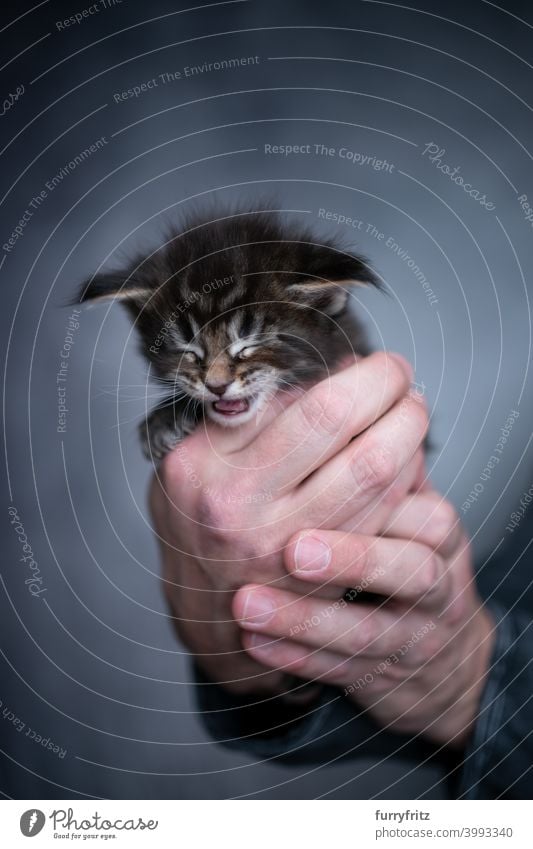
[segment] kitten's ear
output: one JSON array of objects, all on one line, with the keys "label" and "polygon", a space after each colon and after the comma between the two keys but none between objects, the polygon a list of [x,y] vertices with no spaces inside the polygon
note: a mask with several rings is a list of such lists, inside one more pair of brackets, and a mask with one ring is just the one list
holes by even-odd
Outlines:
[{"label": "kitten's ear", "polygon": [[329,316],[336,316],[343,312],[347,304],[349,287],[359,285],[373,285],[379,287],[379,280],[363,258],[345,254],[340,252],[336,254],[329,249],[315,253],[308,268],[309,276],[302,277],[302,282],[291,284],[286,288],[292,299],[304,306],[318,310]]},{"label": "kitten's ear", "polygon": [[125,302],[127,306],[141,308],[146,302],[152,293],[152,289],[140,283],[133,278],[119,272],[103,272],[94,276],[82,284],[79,291],[78,302],[99,302],[113,300]]}]

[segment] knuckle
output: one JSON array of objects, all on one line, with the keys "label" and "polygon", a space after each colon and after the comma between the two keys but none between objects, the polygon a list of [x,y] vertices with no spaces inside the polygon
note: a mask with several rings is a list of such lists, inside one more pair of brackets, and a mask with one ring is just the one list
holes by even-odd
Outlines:
[{"label": "knuckle", "polygon": [[365,491],[370,491],[382,489],[389,485],[395,480],[396,474],[395,460],[391,453],[383,450],[374,450],[369,452],[355,454],[352,460],[351,467],[355,482],[359,489]]},{"label": "knuckle", "polygon": [[231,503],[220,500],[216,495],[203,493],[197,507],[197,521],[203,531],[210,540],[221,543],[226,541],[230,537],[230,533],[235,527],[238,517]]},{"label": "knuckle", "polygon": [[358,623],[354,633],[354,640],[356,643],[357,651],[371,651],[376,648],[376,644],[381,634],[381,630],[373,615],[367,615],[363,620]]},{"label": "knuckle", "polygon": [[309,659],[308,654],[299,654],[294,656],[289,659],[283,664],[283,668],[286,673],[302,673],[306,669]]},{"label": "knuckle", "polygon": [[465,622],[465,617],[469,615],[469,610],[471,610],[472,600],[468,597],[469,593],[462,592],[455,595],[451,602],[448,606],[446,612],[446,622],[449,627],[454,627]]},{"label": "knuckle", "polygon": [[422,439],[427,433],[429,426],[429,418],[427,405],[425,399],[416,400],[410,399],[410,405],[409,405],[412,417],[415,420],[420,431],[420,438]]},{"label": "knuckle", "polygon": [[247,480],[245,476],[239,476],[238,483],[233,483],[227,480],[221,485],[206,485],[199,491],[196,512],[199,523],[211,532],[221,535],[239,530],[245,530],[255,523],[256,513],[255,505],[262,502],[251,480]]},{"label": "knuckle", "polygon": [[334,436],[338,433],[346,414],[346,395],[342,396],[338,390],[334,389],[330,381],[324,381],[312,390],[304,397],[301,406],[301,410],[305,424],[309,428],[327,436]]},{"label": "knuckle", "polygon": [[[363,578],[368,577],[368,573],[372,571],[372,557],[369,546],[366,543],[363,538],[353,533],[350,538],[349,548],[347,554],[346,563],[342,563],[343,557],[337,557],[337,572],[344,566],[347,570],[352,566],[356,571],[357,575]],[[335,551],[333,556],[335,557]]]},{"label": "knuckle", "polygon": [[[406,674],[406,670],[404,665],[398,655],[396,651],[393,650],[388,657],[390,662],[387,671],[386,676],[383,676],[386,681],[389,692],[391,683],[397,684],[396,683],[404,681]],[[412,677],[413,673],[411,672],[408,677]]]},{"label": "knuckle", "polygon": [[419,590],[423,595],[429,594],[435,592],[439,585],[442,574],[441,561],[440,557],[432,551],[425,560],[419,572],[418,578]]},{"label": "knuckle", "polygon": [[411,373],[412,369],[407,360],[401,359],[405,367],[402,367],[401,363],[396,357],[392,357],[385,352],[376,352],[373,356],[376,363],[383,372],[383,379],[399,387],[408,384],[408,379],[407,374]]},{"label": "knuckle", "polygon": [[406,487],[404,481],[398,480],[390,484],[383,493],[380,498],[380,503],[384,506],[386,506],[392,509],[396,508],[403,500],[406,494]]},{"label": "knuckle", "polygon": [[417,435],[419,441],[422,441],[428,430],[429,426],[429,420],[428,411],[424,400],[415,400],[410,394],[406,394],[397,407],[398,413],[398,422],[403,428],[408,430]]},{"label": "knuckle", "polygon": [[444,541],[457,526],[459,521],[458,516],[454,507],[450,502],[444,500],[439,502],[434,511],[432,517],[432,527],[435,539],[437,545]]},{"label": "knuckle", "polygon": [[420,642],[419,647],[418,662],[427,662],[432,660],[440,653],[443,648],[443,642],[440,637],[429,634]]}]

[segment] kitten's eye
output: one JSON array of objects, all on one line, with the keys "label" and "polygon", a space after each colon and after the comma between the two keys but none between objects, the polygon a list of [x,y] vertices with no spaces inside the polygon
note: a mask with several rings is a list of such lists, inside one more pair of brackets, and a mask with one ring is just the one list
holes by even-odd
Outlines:
[{"label": "kitten's eye", "polygon": [[258,350],[258,346],[249,346],[240,350],[237,354],[237,359],[244,359],[250,356]]},{"label": "kitten's eye", "polygon": [[182,356],[183,360],[192,364],[195,364],[201,362],[200,356],[192,351],[183,351]]}]

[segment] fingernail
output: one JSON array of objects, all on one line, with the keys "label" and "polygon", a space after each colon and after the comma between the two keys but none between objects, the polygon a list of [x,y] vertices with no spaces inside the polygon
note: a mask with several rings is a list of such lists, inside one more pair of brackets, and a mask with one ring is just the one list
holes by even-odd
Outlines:
[{"label": "fingernail", "polygon": [[296,566],[296,571],[319,572],[327,568],[331,560],[331,549],[326,543],[319,539],[310,535],[304,535],[299,538],[296,545],[294,555]]},{"label": "fingernail", "polygon": [[253,590],[248,592],[244,602],[242,618],[246,624],[253,625],[261,625],[271,620],[276,610],[276,607],[269,597],[260,591]]}]

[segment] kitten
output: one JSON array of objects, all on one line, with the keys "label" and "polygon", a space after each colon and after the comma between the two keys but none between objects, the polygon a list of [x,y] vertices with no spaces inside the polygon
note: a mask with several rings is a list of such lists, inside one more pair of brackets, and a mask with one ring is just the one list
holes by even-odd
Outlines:
[{"label": "kitten", "polygon": [[128,264],[122,271],[100,273],[90,279],[79,294],[82,302],[106,299],[119,300],[126,306],[141,335],[142,349],[158,379],[168,386],[169,396],[150,413],[140,428],[144,452],[148,459],[160,459],[196,427],[203,414],[222,426],[237,426],[251,419],[280,389],[306,385],[323,378],[345,355],[369,353],[362,326],[348,308],[348,286],[355,284],[379,284],[363,258],[345,250],[337,239],[320,239],[301,224],[285,223],[274,210],[247,210],[210,217],[195,214],[187,218],[180,229],[169,233],[166,242],[155,252]]}]

